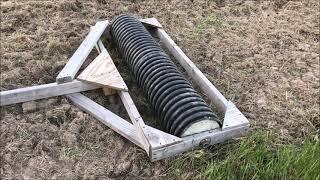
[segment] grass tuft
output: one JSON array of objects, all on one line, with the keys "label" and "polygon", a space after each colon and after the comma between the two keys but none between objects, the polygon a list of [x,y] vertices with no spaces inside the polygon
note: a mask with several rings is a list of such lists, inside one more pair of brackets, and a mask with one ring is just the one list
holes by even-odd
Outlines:
[{"label": "grass tuft", "polygon": [[29,140],[32,136],[32,134],[26,129],[20,126],[19,125],[16,131],[16,134],[19,140],[20,139],[24,141]]},{"label": "grass tuft", "polygon": [[236,143],[223,145],[219,145],[210,150],[198,150],[181,156],[171,163],[170,164],[170,173],[178,179],[187,179],[191,178],[196,179],[309,179],[320,180],[320,175],[319,171],[320,167],[320,142],[317,136],[306,138],[304,142],[300,145],[285,144],[281,143],[276,143],[274,135],[264,132],[265,133],[260,132],[248,136]]},{"label": "grass tuft", "polygon": [[196,19],[196,21],[195,26],[190,26],[183,29],[183,34],[184,34],[189,38],[199,38],[199,36],[204,35],[205,35],[208,33],[213,34],[216,32],[218,32],[226,27],[226,23],[227,24],[224,17],[214,14],[210,14],[204,17],[200,16],[199,15]]},{"label": "grass tuft", "polygon": [[207,15],[209,16],[199,18],[198,22],[197,27],[198,32],[201,33],[205,32],[206,30],[214,28],[216,30],[223,29],[225,26],[225,20],[220,16],[215,15],[213,14]]}]

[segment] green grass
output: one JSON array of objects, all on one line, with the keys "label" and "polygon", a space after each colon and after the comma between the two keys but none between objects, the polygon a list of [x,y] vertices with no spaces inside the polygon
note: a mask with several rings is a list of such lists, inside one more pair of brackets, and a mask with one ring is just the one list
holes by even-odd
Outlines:
[{"label": "green grass", "polygon": [[31,138],[32,136],[32,134],[26,129],[20,126],[18,126],[16,133],[17,137],[22,140],[25,141]]},{"label": "green grass", "polygon": [[60,158],[65,160],[69,160],[81,158],[84,154],[86,152],[82,149],[81,149],[74,147],[68,148],[70,147],[62,147],[61,152]]},{"label": "green grass", "polygon": [[196,18],[196,23],[194,27],[188,27],[182,30],[184,31],[183,33],[189,38],[199,38],[200,35],[203,35],[207,33],[214,33],[217,31],[219,31],[225,28],[227,23],[223,17],[215,14],[209,14],[204,17],[200,16]]},{"label": "green grass", "polygon": [[306,138],[303,143],[294,145],[276,141],[277,138],[267,132],[260,132],[254,134],[248,135],[244,138],[238,141],[233,143],[215,146],[208,150],[200,150],[191,152],[181,156],[169,164],[169,173],[177,179],[260,179],[301,179],[320,180],[320,143],[318,136],[314,136]]},{"label": "green grass", "polygon": [[202,33],[211,28],[214,28],[215,30],[219,30],[223,28],[224,28],[225,24],[225,20],[220,16],[219,16],[212,14],[207,15],[209,16],[199,18],[198,21],[197,25],[197,29],[199,33]]}]

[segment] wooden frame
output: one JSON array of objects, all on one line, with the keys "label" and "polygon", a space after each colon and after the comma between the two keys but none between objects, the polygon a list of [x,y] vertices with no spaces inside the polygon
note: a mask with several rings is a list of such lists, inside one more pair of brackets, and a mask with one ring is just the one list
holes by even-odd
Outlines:
[{"label": "wooden frame", "polygon": [[[140,20],[144,25],[152,27],[156,34],[170,52],[178,61],[186,71],[195,81],[221,113],[225,114],[222,128],[209,131],[180,138],[146,125],[140,115],[129,93],[124,91],[113,91],[101,85],[75,80],[75,76],[83,63],[91,51],[93,47],[96,47],[99,53],[107,51],[100,39],[101,35],[105,32],[108,27],[108,21],[99,21],[90,31],[88,35],[60,73],[57,78],[57,82],[48,84],[18,89],[0,92],[1,106],[55,96],[64,95],[77,106],[103,123],[121,135],[146,151],[149,156],[151,161],[156,161],[165,158],[173,156],[192,149],[222,142],[229,139],[242,135],[249,127],[249,122],[231,101],[228,101],[194,64],[177,45],[163,29],[160,23],[154,17]],[[80,93],[80,92],[94,89],[103,88],[107,95],[116,92],[118,93],[126,109],[131,120],[132,124],[106,109]]]},{"label": "wooden frame", "polygon": [[71,82],[73,80],[81,66],[93,48],[96,44],[97,40],[98,41],[105,30],[108,24],[108,21],[98,21],[95,26],[92,28],[87,36],[73,55],[58,75],[56,79],[57,83]]}]

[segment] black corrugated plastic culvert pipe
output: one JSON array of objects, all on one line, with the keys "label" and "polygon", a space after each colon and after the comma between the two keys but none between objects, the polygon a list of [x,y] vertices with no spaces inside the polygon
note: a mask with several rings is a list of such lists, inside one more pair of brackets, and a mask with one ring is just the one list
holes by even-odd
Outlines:
[{"label": "black corrugated plastic culvert pipe", "polygon": [[139,85],[148,99],[150,104],[156,113],[161,123],[162,129],[166,132],[180,137],[220,127],[220,123],[217,116],[208,106],[202,98],[194,89],[184,76],[180,73],[175,65],[168,56],[155,41],[139,20],[131,16],[121,15],[114,19],[111,26],[111,31],[112,37],[118,48],[121,54],[125,59]]}]

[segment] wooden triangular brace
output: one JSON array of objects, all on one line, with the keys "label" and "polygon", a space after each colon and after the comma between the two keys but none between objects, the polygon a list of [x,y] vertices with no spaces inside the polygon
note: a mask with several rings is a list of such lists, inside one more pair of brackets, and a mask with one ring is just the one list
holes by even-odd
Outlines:
[{"label": "wooden triangular brace", "polygon": [[146,135],[148,139],[152,149],[157,149],[166,146],[178,143],[184,141],[180,138],[175,136],[164,132],[152,127],[148,126],[147,125],[147,129],[145,131],[145,135]]},{"label": "wooden triangular brace", "polygon": [[140,19],[141,22],[146,25],[159,28],[162,28],[162,26],[156,18],[148,18],[144,19]]},{"label": "wooden triangular brace", "polygon": [[224,119],[223,124],[222,130],[233,128],[240,126],[249,126],[250,125],[248,120],[239,110],[231,101],[229,101],[227,106],[227,110],[226,110]]},{"label": "wooden triangular brace", "polygon": [[95,83],[110,88],[123,91],[128,91],[128,89],[125,83],[117,69],[110,56],[106,50],[103,50],[81,73],[77,78],[78,80]]}]

